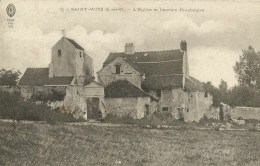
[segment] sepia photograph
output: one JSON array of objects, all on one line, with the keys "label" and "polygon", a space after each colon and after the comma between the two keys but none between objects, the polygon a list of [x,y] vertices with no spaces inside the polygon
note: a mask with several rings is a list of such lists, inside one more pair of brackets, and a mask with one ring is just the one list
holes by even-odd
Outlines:
[{"label": "sepia photograph", "polygon": [[98,166],[102,165],[117,166],[202,166],[206,165],[223,166],[260,166],[260,0],[88,0],[0,0],[0,166]]}]

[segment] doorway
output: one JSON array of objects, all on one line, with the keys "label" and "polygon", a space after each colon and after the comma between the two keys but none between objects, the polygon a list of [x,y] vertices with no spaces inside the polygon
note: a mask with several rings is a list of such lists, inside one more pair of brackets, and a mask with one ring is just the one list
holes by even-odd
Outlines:
[{"label": "doorway", "polygon": [[100,116],[99,102],[100,102],[99,100],[101,99],[94,97],[92,98],[88,98],[86,99],[87,105],[87,118],[90,119],[98,119]]}]

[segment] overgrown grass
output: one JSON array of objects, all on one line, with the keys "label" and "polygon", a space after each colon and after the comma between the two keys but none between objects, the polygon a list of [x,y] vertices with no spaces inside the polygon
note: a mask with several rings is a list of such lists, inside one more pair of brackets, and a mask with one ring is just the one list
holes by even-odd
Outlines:
[{"label": "overgrown grass", "polygon": [[108,114],[104,120],[103,122],[109,123],[122,124],[130,124],[145,125],[150,125],[155,127],[158,125],[166,125],[179,126],[188,125],[188,124],[181,120],[177,120],[169,113],[156,113],[146,117],[145,117],[141,119],[133,119],[132,117],[128,116],[119,117],[116,115],[112,114]]},{"label": "overgrown grass", "polygon": [[147,166],[152,165],[219,165],[223,166],[228,165],[249,165],[251,166],[260,165],[260,132],[238,131],[191,130],[175,130],[169,129],[165,130],[151,129],[146,129],[135,127],[108,127],[86,126],[80,126],[65,124],[52,125],[35,123],[29,124],[18,123],[16,128],[12,128],[12,123],[4,122],[0,122],[0,165],[26,165],[30,166],[39,165],[127,165],[143,165]]}]

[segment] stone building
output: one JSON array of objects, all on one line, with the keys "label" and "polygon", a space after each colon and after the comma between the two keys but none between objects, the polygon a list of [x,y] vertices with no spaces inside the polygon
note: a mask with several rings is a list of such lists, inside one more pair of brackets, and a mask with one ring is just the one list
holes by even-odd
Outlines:
[{"label": "stone building", "polygon": [[[40,101],[47,99],[46,100],[50,101],[53,97],[57,100],[62,100],[64,109],[74,113],[77,116],[81,116],[87,118],[88,115],[93,117],[98,113],[94,112],[95,115],[92,116],[94,107],[98,110],[104,111],[104,86],[94,81],[93,78],[94,71],[93,66],[93,61],[91,57],[87,55],[83,47],[81,46],[73,40],[65,37],[63,37],[51,48],[51,62],[48,67],[44,68],[27,68],[25,72],[22,77],[18,83],[18,86],[21,92],[22,96],[26,99],[33,98]],[[56,98],[62,95],[62,98],[58,99]]]},{"label": "stone building", "polygon": [[[152,97],[157,100],[157,106],[152,103],[144,103],[138,106],[144,108],[138,110],[143,110],[150,109],[149,113],[155,111],[164,113],[165,112],[169,112],[178,119],[183,117],[185,121],[199,121],[203,116],[206,110],[208,110],[212,104],[212,97],[206,94],[201,82],[189,75],[188,56],[187,45],[186,41],[181,41],[179,49],[172,50],[154,51],[136,52],[133,43],[126,43],[124,52],[110,53],[105,61],[101,70],[97,72],[98,81],[107,87],[111,84],[117,84],[118,81],[125,80],[137,88],[141,91],[144,91]],[[123,107],[123,102],[112,102],[107,105],[107,109],[112,110],[116,107]],[[126,112],[131,112],[133,108],[129,107],[129,109],[125,109]],[[142,116],[137,116],[138,119],[144,116],[142,113],[136,113]],[[108,101],[113,97],[107,96],[105,100]],[[123,100],[125,97],[123,92],[120,98]],[[114,91],[121,91],[116,86]]]}]

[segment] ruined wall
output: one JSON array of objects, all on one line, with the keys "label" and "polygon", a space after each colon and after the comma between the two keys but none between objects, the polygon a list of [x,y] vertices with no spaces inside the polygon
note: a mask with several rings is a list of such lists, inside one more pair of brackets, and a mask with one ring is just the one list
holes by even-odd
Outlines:
[{"label": "ruined wall", "polygon": [[205,116],[209,119],[213,119],[220,120],[220,115],[219,117],[220,113],[220,108],[218,107],[213,107],[212,105],[212,108],[211,106],[209,110],[205,112]]},{"label": "ruined wall", "polygon": [[128,98],[105,98],[105,103],[107,111],[107,113],[116,114],[114,115],[121,116],[126,116],[128,115],[134,118],[135,119],[139,119],[143,117],[144,117],[144,113],[146,109],[145,106],[147,103],[149,106],[150,102],[150,97],[141,97],[133,98],[135,97],[130,97]]},{"label": "ruined wall", "polygon": [[[63,38],[57,42],[52,48],[51,64],[52,68],[49,68],[53,70],[53,71],[48,73],[53,73],[53,76],[75,76],[76,72],[76,59],[75,54],[76,54],[75,50],[76,50],[75,48],[67,39]],[[58,50],[61,50],[61,55],[58,55]]]},{"label": "ruined wall", "polygon": [[73,86],[68,86],[66,90],[66,95],[64,101],[64,106],[67,111],[73,114],[76,118],[81,117],[87,119],[87,114],[86,109],[87,111],[87,105],[84,97],[79,93],[80,89],[77,88],[79,87]]},{"label": "ruined wall", "polygon": [[260,120],[260,107],[232,107],[226,104],[222,103],[221,104],[221,105],[224,117],[224,120],[228,120],[228,116],[229,117],[232,119],[236,119],[240,118],[245,119],[253,119]]},{"label": "ruined wall", "polygon": [[160,112],[167,111],[171,113],[176,119],[181,119],[179,118],[183,117],[185,121],[189,122],[194,121],[198,121],[203,117],[207,110],[209,110],[211,105],[212,105],[212,96],[206,97],[204,92],[190,92],[184,91],[180,88],[178,89],[166,90],[162,90],[161,93],[161,97],[158,104],[159,104],[159,109],[158,109]]},{"label": "ruined wall", "polygon": [[[119,57],[113,61],[100,70],[97,74],[99,82],[103,83],[104,85],[108,85],[108,84],[117,80],[127,80],[136,86],[140,88],[141,88],[142,77],[140,73],[136,71],[136,70],[123,60],[123,58]],[[116,65],[120,65],[120,74],[116,74]]]}]

